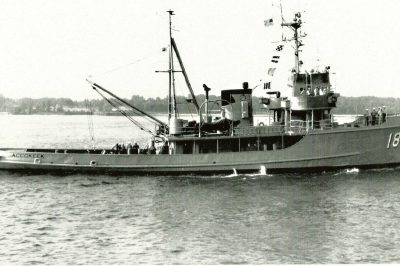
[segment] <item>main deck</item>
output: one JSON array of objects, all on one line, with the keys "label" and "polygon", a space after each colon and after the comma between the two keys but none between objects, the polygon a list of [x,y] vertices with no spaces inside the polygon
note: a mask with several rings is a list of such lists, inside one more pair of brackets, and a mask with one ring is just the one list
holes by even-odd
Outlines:
[{"label": "main deck", "polygon": [[[387,124],[373,127],[339,127],[326,130],[313,130],[302,136],[300,140],[288,147],[277,149],[243,150],[231,151],[217,150],[219,152],[170,154],[116,154],[109,150],[98,149],[94,150],[58,149],[1,149],[0,154],[0,169],[25,170],[82,172],[104,172],[115,173],[119,172],[142,173],[191,173],[200,172],[204,173],[231,172],[233,168],[239,171],[257,171],[263,166],[270,172],[277,172],[281,171],[294,172],[333,169],[351,167],[377,167],[400,164],[400,153],[398,149],[400,133],[400,124],[389,120]],[[281,137],[286,138],[292,137],[288,134],[282,134]],[[248,138],[236,136],[236,140],[243,140]],[[214,139],[220,141],[218,137],[213,136]]]}]

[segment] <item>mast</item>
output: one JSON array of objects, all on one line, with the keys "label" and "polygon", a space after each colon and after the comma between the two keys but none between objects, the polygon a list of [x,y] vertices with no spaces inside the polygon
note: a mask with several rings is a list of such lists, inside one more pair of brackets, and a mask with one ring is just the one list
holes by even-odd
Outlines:
[{"label": "mast", "polygon": [[[169,69],[162,71],[156,71],[156,73],[161,73],[161,72],[169,74],[169,81],[168,104],[168,122],[170,122],[171,118],[177,118],[177,106],[176,97],[175,76],[175,72],[182,72],[187,86],[192,98],[191,101],[194,105],[198,113],[199,109],[199,106],[195,95],[190,82],[176,43],[172,35],[172,16],[175,15],[173,10],[168,10],[167,13],[169,13]],[[181,70],[177,71],[174,68],[174,55],[176,55]]]},{"label": "mast", "polygon": [[303,45],[300,40],[300,37],[304,37],[307,35],[299,35],[299,29],[301,28],[302,22],[300,18],[301,18],[301,13],[299,12],[295,14],[295,19],[294,17],[293,22],[286,22],[282,21],[281,26],[284,26],[289,28],[293,30],[294,32],[294,37],[288,41],[293,40],[294,40],[295,44],[295,54],[294,52],[295,58],[295,68],[296,73],[299,73],[300,71],[301,62],[299,58],[299,52],[300,52],[299,48]]},{"label": "mast", "polygon": [[172,28],[172,16],[175,15],[173,10],[168,10],[169,16],[169,38],[170,42],[169,53],[169,104],[170,108],[169,113],[169,121],[172,117],[176,118],[177,117],[176,106],[176,92],[175,88],[174,65],[173,47]]}]

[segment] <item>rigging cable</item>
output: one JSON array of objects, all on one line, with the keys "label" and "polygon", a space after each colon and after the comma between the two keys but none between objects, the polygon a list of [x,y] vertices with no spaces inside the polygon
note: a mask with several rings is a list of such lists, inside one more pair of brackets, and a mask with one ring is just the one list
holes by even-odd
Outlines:
[{"label": "rigging cable", "polygon": [[191,112],[189,103],[186,101],[185,100],[186,106],[188,111],[191,116],[192,120],[194,120],[194,118],[192,112]]},{"label": "rigging cable", "polygon": [[[128,105],[122,101],[118,99],[114,98],[113,98],[109,100],[111,100],[116,104],[114,105],[120,106],[124,106],[130,108],[127,110],[123,110],[127,115],[131,117],[134,116],[143,118],[145,120],[150,123],[154,124],[154,121],[148,117],[144,115],[136,110],[131,108],[132,107]],[[120,108],[118,108],[118,111],[120,111]],[[137,120],[136,122],[140,124]]]},{"label": "rigging cable", "polygon": [[89,100],[87,99],[85,99],[85,104],[87,112],[88,129],[89,129],[90,140],[92,144],[93,148],[95,148],[95,139],[94,134],[93,117],[93,113],[91,104]]},{"label": "rigging cable", "polygon": [[[184,95],[183,91],[181,87],[178,87],[179,93],[181,93],[183,95],[184,99],[184,103],[178,103],[181,104],[185,104],[185,105],[187,109],[189,115],[190,113],[190,115],[193,121],[194,120],[195,120],[193,116],[193,114],[190,107],[191,106],[188,101],[186,97]],[[179,114],[178,109],[177,107],[177,112],[179,116]],[[193,104],[193,100],[192,98],[192,102]]]},{"label": "rigging cable", "polygon": [[119,70],[125,68],[129,66],[134,65],[148,59],[153,57],[160,53],[159,52],[160,51],[155,52],[152,52],[142,57],[131,61],[125,64],[119,65],[114,67],[110,69],[99,73],[95,73],[94,75],[90,75],[91,77],[95,76],[99,76],[106,75]]},{"label": "rigging cable", "polygon": [[152,135],[153,136],[155,135],[152,131],[146,128],[141,124],[126,113],[126,111],[122,110],[117,104],[103,95],[98,89],[93,87],[94,90],[105,100],[112,106],[115,108],[123,115],[135,125],[142,130]]}]

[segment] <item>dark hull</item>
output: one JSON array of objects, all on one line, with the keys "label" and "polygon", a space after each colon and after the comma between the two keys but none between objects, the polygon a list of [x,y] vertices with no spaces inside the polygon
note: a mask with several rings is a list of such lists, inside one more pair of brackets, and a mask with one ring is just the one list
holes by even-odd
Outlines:
[{"label": "dark hull", "polygon": [[237,152],[201,154],[165,155],[120,155],[44,153],[36,152],[30,153],[20,149],[3,149],[0,159],[0,169],[10,170],[67,173],[77,172],[98,173],[123,173],[162,174],[203,173],[213,174],[223,172],[231,173],[233,168],[240,172],[256,172],[264,165],[269,173],[280,172],[295,172],[326,171],[353,167],[364,168],[395,167],[400,164],[400,148],[393,141],[394,135],[400,131],[400,125],[396,123],[388,123],[381,126],[361,128],[338,128],[330,130],[321,130],[312,132],[304,136],[302,140],[290,147],[282,150]]}]

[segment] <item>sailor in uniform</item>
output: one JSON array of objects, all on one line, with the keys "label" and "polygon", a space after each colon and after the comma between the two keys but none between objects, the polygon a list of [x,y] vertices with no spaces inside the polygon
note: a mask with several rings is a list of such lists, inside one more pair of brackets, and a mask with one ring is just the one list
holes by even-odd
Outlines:
[{"label": "sailor in uniform", "polygon": [[132,148],[133,148],[131,143],[129,142],[127,146],[127,154],[132,154]]},{"label": "sailor in uniform", "polygon": [[377,121],[377,115],[378,115],[376,111],[375,106],[372,110],[371,115],[371,122],[372,126],[376,125]]},{"label": "sailor in uniform", "polygon": [[156,154],[155,141],[152,139],[149,144],[148,153],[149,154]]},{"label": "sailor in uniform", "polygon": [[366,109],[364,114],[365,122],[365,126],[369,126],[370,124],[370,113],[368,109]]},{"label": "sailor in uniform", "polygon": [[385,123],[386,121],[387,116],[386,111],[386,106],[383,106],[382,111],[382,123]]},{"label": "sailor in uniform", "polygon": [[132,154],[138,154],[139,152],[139,146],[136,141],[135,143],[134,141],[134,144],[132,148]]}]

